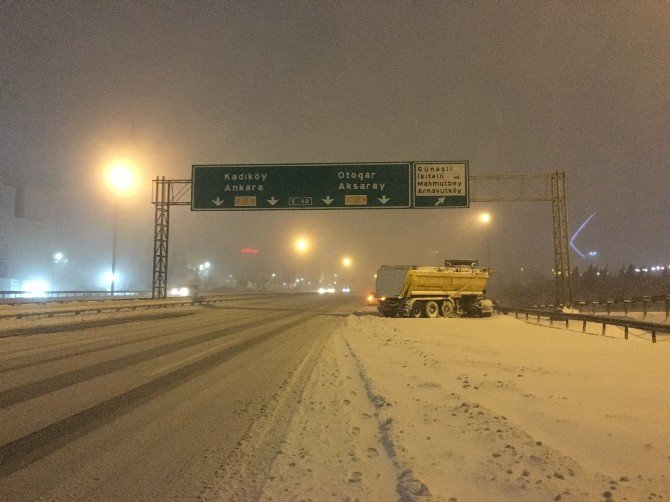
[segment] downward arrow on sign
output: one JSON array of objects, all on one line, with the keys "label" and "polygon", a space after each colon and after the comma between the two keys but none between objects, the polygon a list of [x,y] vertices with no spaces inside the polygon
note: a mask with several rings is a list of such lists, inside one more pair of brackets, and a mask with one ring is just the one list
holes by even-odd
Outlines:
[{"label": "downward arrow on sign", "polygon": [[215,206],[219,207],[225,201],[219,197],[217,197],[217,199],[211,201],[215,204]]},{"label": "downward arrow on sign", "polygon": [[334,200],[329,195],[324,199],[322,199],[323,201],[326,205],[330,205]]},{"label": "downward arrow on sign", "polygon": [[277,199],[273,196],[272,195],[271,199],[267,199],[268,202],[273,206],[280,200],[278,199]]},{"label": "downward arrow on sign", "polygon": [[382,194],[382,197],[377,199],[378,200],[383,204],[385,204],[391,199]]}]

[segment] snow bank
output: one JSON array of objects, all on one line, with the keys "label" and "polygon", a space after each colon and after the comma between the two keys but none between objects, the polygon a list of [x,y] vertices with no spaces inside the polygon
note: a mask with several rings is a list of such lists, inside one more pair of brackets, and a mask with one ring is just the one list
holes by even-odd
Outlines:
[{"label": "snow bank", "polygon": [[341,329],[333,334],[324,348],[265,487],[262,500],[326,499],[395,500],[659,500],[670,495],[670,437],[665,426],[670,415],[670,372],[667,364],[670,346],[665,337],[653,345],[645,334],[626,340],[612,327],[605,336],[533,324],[502,316],[485,319],[386,319],[370,315],[349,316]]}]

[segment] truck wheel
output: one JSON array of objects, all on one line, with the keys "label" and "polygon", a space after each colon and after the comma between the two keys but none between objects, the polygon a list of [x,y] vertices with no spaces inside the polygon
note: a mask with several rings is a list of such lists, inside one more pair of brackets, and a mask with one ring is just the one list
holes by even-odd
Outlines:
[{"label": "truck wheel", "polygon": [[452,318],[456,316],[456,311],[454,302],[450,299],[446,299],[448,300],[443,301],[441,305],[441,312],[444,318]]},{"label": "truck wheel", "polygon": [[409,316],[415,318],[419,318],[423,316],[423,307],[422,302],[417,301],[412,305]]},{"label": "truck wheel", "polygon": [[424,310],[425,316],[429,318],[435,318],[439,316],[440,312],[440,310],[438,304],[434,301],[428,301],[425,303]]}]

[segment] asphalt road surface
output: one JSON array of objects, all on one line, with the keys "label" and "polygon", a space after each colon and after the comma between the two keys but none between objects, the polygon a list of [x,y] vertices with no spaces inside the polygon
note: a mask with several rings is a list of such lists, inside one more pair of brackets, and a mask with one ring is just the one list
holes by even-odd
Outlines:
[{"label": "asphalt road surface", "polygon": [[189,315],[160,319],[150,319],[57,333],[0,339],[0,500],[187,500],[213,498],[212,479],[231,487],[229,496],[242,501],[257,497],[314,363],[329,334],[357,304],[348,298],[329,295],[288,295],[284,297],[193,308]]}]

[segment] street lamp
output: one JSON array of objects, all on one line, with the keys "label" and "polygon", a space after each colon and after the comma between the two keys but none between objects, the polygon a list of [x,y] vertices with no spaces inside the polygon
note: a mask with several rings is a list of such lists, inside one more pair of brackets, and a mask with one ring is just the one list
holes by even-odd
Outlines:
[{"label": "street lamp", "polygon": [[203,277],[204,277],[208,276],[211,269],[211,264],[208,260],[206,262],[199,264],[197,268],[198,274]]},{"label": "street lamp", "polygon": [[342,259],[342,265],[346,268],[350,268],[352,264],[352,262],[351,258],[347,256]]},{"label": "street lamp", "polygon": [[[491,266],[490,259],[490,239],[491,241],[490,229],[486,229],[486,266],[489,267]],[[488,226],[491,222],[492,218],[490,213],[486,212],[483,212],[478,215],[478,219],[484,226]]]},{"label": "street lamp", "polygon": [[294,247],[296,251],[300,254],[306,254],[310,247],[310,243],[308,239],[304,237],[300,237],[295,240]]},{"label": "street lamp", "polygon": [[56,269],[59,264],[64,264],[68,261],[62,252],[56,252],[53,256],[53,266],[52,273],[51,290],[55,292],[56,288],[55,285]]},{"label": "street lamp", "polygon": [[114,296],[115,287],[116,249],[118,226],[119,200],[123,197],[132,195],[137,187],[136,176],[135,170],[131,163],[125,159],[116,159],[109,164],[107,168],[106,177],[107,186],[116,196],[115,200],[113,232],[112,255],[111,280],[110,287],[110,295]]}]

